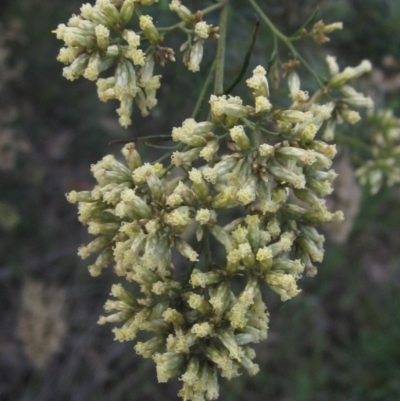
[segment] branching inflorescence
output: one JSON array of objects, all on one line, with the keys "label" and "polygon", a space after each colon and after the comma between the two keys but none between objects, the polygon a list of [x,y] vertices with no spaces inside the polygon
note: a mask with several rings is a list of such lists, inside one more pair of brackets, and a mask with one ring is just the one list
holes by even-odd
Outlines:
[{"label": "branching inflorescence", "polygon": [[[125,164],[109,154],[91,168],[98,185],[91,191],[71,192],[66,196],[71,203],[78,203],[80,220],[96,238],[78,250],[83,260],[94,254],[100,254],[88,270],[94,277],[112,263],[116,275],[126,278],[130,290],[137,284],[141,295],[127,290],[121,284],[113,285],[111,292],[113,299],[104,304],[107,315],[100,318],[99,324],[121,323],[114,331],[116,341],[132,341],[141,335],[146,341],[136,342],[135,349],[138,354],[155,361],[160,383],[178,376],[183,384],[180,395],[184,400],[212,400],[218,397],[218,373],[229,379],[236,377],[242,367],[252,375],[259,371],[251,345],[267,338],[269,315],[262,298],[262,287],[270,287],[284,302],[299,294],[298,281],[303,274],[314,277],[324,254],[324,238],[316,229],[316,225],[342,220],[342,213],[327,210],[324,198],[332,192],[332,182],[337,174],[330,168],[337,148],[325,141],[332,140],[335,127],[344,120],[352,124],[359,119],[353,107],[372,108],[372,101],[349,86],[348,81],[370,70],[371,65],[365,61],[340,73],[334,58],[327,58],[331,77],[312,97],[300,88],[300,79],[294,68],[288,71],[290,107],[282,109],[271,103],[266,70],[259,65],[245,82],[253,94],[252,104],[246,106],[240,97],[213,94],[210,98],[210,118],[201,122],[190,117],[172,131],[172,138],[177,144],[177,150],[171,154],[171,165],[144,162],[134,142],[122,148]],[[63,71],[70,80],[82,75],[97,81],[101,100],[116,98],[121,102],[120,123],[127,126],[134,99],[144,113],[156,104],[155,87],[159,85],[159,77],[153,75],[154,59],[173,58],[173,52],[160,49],[161,37],[148,16],[140,16],[141,33],[121,28],[132,16],[136,6],[154,3],[127,0],[123,3],[98,0],[95,6],[83,5],[80,16],[74,16],[67,26],[60,25],[56,34],[68,45],[60,53],[59,60],[72,64]],[[203,40],[216,35],[215,29],[201,21],[201,13],[193,14],[178,1],[172,0],[170,7],[183,20],[179,23],[195,35],[194,45],[190,40],[183,46],[185,63],[195,72],[201,60]],[[98,73],[114,65],[116,69],[114,78],[98,79]],[[222,226],[221,213],[229,209],[236,218]],[[144,52],[139,47],[143,37],[151,44]],[[109,38],[112,30],[118,33],[116,41]]]},{"label": "branching inflorescence", "polygon": [[[143,116],[147,116],[152,108],[157,104],[156,91],[160,86],[160,75],[154,75],[155,60],[163,66],[167,61],[175,61],[173,49],[160,46],[164,38],[154,25],[152,16],[143,14],[139,16],[138,30],[126,29],[126,24],[131,21],[140,6],[150,6],[159,0],[140,1],[136,0],[127,0],[123,2],[107,0],[97,0],[96,5],[82,4],[80,15],[73,15],[66,25],[61,23],[54,32],[65,44],[58,56],[58,61],[69,65],[63,69],[63,76],[72,82],[81,76],[92,81],[97,81],[98,95],[101,101],[116,99],[120,101],[120,106],[117,110],[120,124],[126,128],[132,123],[131,117],[134,101],[137,105]],[[193,14],[176,0],[171,2],[170,8],[184,21],[175,28],[185,28],[189,38],[182,46],[184,61],[190,71],[197,72],[202,59],[204,40],[218,38],[218,29],[202,21],[203,11]],[[114,67],[115,73],[107,78],[99,78],[99,74]]]}]

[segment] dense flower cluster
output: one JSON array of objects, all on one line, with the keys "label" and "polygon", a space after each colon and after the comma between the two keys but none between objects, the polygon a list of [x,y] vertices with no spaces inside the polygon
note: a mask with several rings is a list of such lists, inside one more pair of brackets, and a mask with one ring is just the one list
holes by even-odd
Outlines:
[{"label": "dense flower cluster", "polygon": [[202,12],[197,12],[196,14],[192,14],[188,8],[182,4],[180,0],[172,0],[169,7],[172,11],[176,12],[179,17],[184,23],[188,27],[192,28],[194,33],[193,44],[190,35],[188,40],[182,44],[180,49],[183,53],[183,61],[190,71],[195,72],[199,71],[200,67],[199,67],[203,57],[204,40],[211,39],[216,39],[220,36],[218,34],[219,28],[202,21]]},{"label": "dense flower cluster", "polygon": [[[171,48],[160,46],[164,38],[156,28],[150,15],[140,14],[138,30],[124,28],[133,19],[139,6],[149,6],[159,0],[126,0],[119,2],[108,0],[97,0],[94,6],[88,3],[82,5],[80,15],[73,15],[66,25],[61,23],[54,32],[66,45],[61,49],[57,59],[67,65],[63,70],[64,77],[72,81],[82,76],[90,81],[97,81],[98,95],[101,101],[116,99],[121,103],[117,111],[120,123],[124,128],[132,124],[131,118],[134,102],[138,106],[143,116],[147,116],[149,112],[157,103],[156,92],[160,85],[161,75],[154,75],[155,60],[163,66],[168,60],[175,61],[174,52]],[[173,0],[170,6],[190,29],[194,38],[194,44],[189,40],[183,46],[185,63],[191,71],[197,72],[203,56],[203,40],[217,38],[218,28],[214,28],[202,20],[202,12],[193,14],[177,0]],[[106,78],[99,78],[100,74],[115,66],[114,74]],[[143,49],[143,38],[148,47]]]},{"label": "dense flower cluster", "polygon": [[339,67],[335,57],[327,56],[326,59],[331,77],[325,90],[328,91],[338,91],[339,97],[335,103],[335,109],[332,116],[327,125],[323,136],[325,140],[329,141],[334,139],[334,135],[337,125],[346,122],[353,125],[362,120],[359,112],[353,109],[365,109],[370,112],[373,108],[374,104],[371,98],[355,90],[352,86],[348,85],[348,81],[358,77],[372,70],[372,64],[367,60],[362,61],[357,67],[346,67],[343,71],[339,72]]},{"label": "dense flower cluster", "polygon": [[366,161],[356,172],[362,185],[369,184],[371,189],[371,194],[376,194],[382,187],[385,183],[388,187],[400,182],[400,167],[399,163],[400,149],[400,119],[394,116],[392,110],[382,110],[368,115],[366,123],[368,132],[372,135],[367,139],[371,143],[372,159]]},{"label": "dense flower cluster", "polygon": [[[337,148],[317,138],[331,119],[335,118],[335,103],[317,104],[309,99],[308,93],[301,90],[299,77],[294,73],[289,77],[290,96],[293,102],[287,110],[277,109],[271,104],[265,68],[258,66],[246,83],[253,90],[254,104],[245,106],[241,98],[211,95],[211,121],[184,120],[182,126],[173,128],[172,137],[180,146],[172,155],[172,165],[166,168],[160,163],[144,163],[134,144],[127,144],[122,150],[126,163],[119,162],[112,156],[107,156],[91,168],[98,185],[91,191],[68,193],[68,200],[73,203],[79,202],[79,219],[96,238],[78,250],[82,259],[100,253],[89,269],[92,275],[99,275],[102,269],[112,263],[115,273],[140,286],[140,297],[119,285],[113,285],[111,294],[115,299],[106,302],[105,309],[108,314],[100,318],[99,324],[121,322],[123,326],[113,329],[118,341],[133,341],[141,331],[151,333],[146,341],[137,342],[134,349],[144,357],[155,360],[160,383],[178,375],[184,384],[179,395],[185,400],[210,400],[218,397],[217,372],[229,379],[238,376],[241,366],[252,375],[258,373],[258,366],[252,361],[256,355],[250,345],[266,338],[269,318],[261,293],[261,287],[265,284],[286,301],[300,293],[297,282],[303,273],[313,277],[317,270],[315,264],[322,261],[324,237],[318,233],[315,225],[343,219],[342,212],[328,212],[324,197],[332,192],[331,184],[337,175],[330,167]],[[239,217],[223,227],[220,223],[219,214],[223,209],[235,209]],[[210,241],[222,245],[220,255],[211,255]],[[176,253],[186,260],[185,271],[179,275],[180,268]],[[191,241],[186,238],[194,230],[197,237]],[[242,279],[242,290],[236,288],[235,281]],[[274,127],[272,132],[265,129],[266,123]]]}]

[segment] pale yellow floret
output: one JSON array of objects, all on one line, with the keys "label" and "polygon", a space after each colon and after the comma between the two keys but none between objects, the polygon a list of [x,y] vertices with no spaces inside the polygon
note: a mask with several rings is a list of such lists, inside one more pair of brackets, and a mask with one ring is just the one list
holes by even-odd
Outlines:
[{"label": "pale yellow floret", "polygon": [[192,309],[198,309],[202,304],[204,300],[204,299],[201,295],[193,293],[192,293],[187,301],[189,305]]},{"label": "pale yellow floret", "polygon": [[72,191],[68,193],[67,192],[66,197],[68,202],[74,204],[78,202],[78,193],[76,191]]},{"label": "pale yellow floret", "polygon": [[227,258],[228,262],[233,263],[233,264],[239,262],[241,259],[242,258],[241,253],[239,249],[233,249],[227,254]]},{"label": "pale yellow floret", "polygon": [[248,243],[242,243],[244,244],[240,244],[238,249],[239,249],[240,254],[242,259],[246,257],[247,256],[252,254],[252,250],[250,244]]},{"label": "pale yellow floret", "polygon": [[261,75],[266,76],[266,72],[265,68],[260,65],[258,66],[253,70],[253,74],[256,75]]},{"label": "pale yellow floret", "polygon": [[156,175],[161,171],[163,167],[160,163],[155,163],[157,164],[153,165],[149,163],[145,163],[145,164],[137,168],[133,171],[132,176],[134,181],[137,185],[145,183],[147,175],[152,173]]},{"label": "pale yellow floret", "polygon": [[[160,81],[161,75],[155,75],[150,79],[145,81],[141,81],[141,85],[145,88],[146,91],[154,91],[157,89],[161,86],[161,82]],[[144,57],[144,53],[142,51],[142,53]]]},{"label": "pale yellow floret", "polygon": [[198,253],[193,250],[189,251],[188,250],[186,257],[187,255],[187,257],[191,262],[195,262],[199,260],[199,256]]},{"label": "pale yellow floret", "polygon": [[258,89],[262,83],[262,76],[256,75],[255,75],[250,78],[249,77],[246,81],[247,86],[253,89]]},{"label": "pale yellow floret", "polygon": [[198,209],[195,219],[202,225],[206,224],[210,221],[211,217],[211,213],[210,210],[206,209],[200,209],[199,211]]},{"label": "pale yellow floret", "polygon": [[175,194],[177,194],[183,197],[184,197],[184,194],[187,193],[188,188],[181,180],[175,188],[173,192]]},{"label": "pale yellow floret", "polygon": [[132,341],[136,336],[136,331],[128,327],[124,327],[120,328],[116,328],[112,329],[112,333],[113,332],[115,336],[114,340],[119,342]]},{"label": "pale yellow floret", "polygon": [[139,46],[140,44],[140,35],[137,35],[134,31],[125,29],[123,32],[123,37],[128,43],[131,48],[135,48]]},{"label": "pale yellow floret", "polygon": [[258,261],[262,261],[271,259],[273,256],[273,255],[270,249],[266,247],[262,247],[264,248],[261,248],[257,251],[256,258]]},{"label": "pale yellow floret", "polygon": [[123,50],[123,54],[125,58],[132,60],[133,64],[142,66],[145,64],[145,60],[146,56],[143,50],[135,48],[124,48]]},{"label": "pale yellow floret", "polygon": [[68,21],[68,26],[73,27],[79,27],[80,22],[82,21],[81,17],[76,15],[72,15],[70,19]]},{"label": "pale yellow floret", "polygon": [[231,233],[231,235],[235,242],[239,244],[242,243],[247,242],[247,240],[248,230],[244,227],[240,225]]},{"label": "pale yellow floret", "polygon": [[188,65],[188,69],[193,72],[196,72],[200,70],[200,64],[203,57],[204,48],[203,47],[203,41],[199,39],[192,47],[190,54]]},{"label": "pale yellow floret", "polygon": [[227,100],[228,103],[230,104],[237,105],[241,105],[243,104],[243,100],[239,97],[241,96],[232,96],[230,94]]},{"label": "pale yellow floret", "polygon": [[87,246],[86,246],[83,245],[78,248],[78,255],[82,258],[80,259],[85,259],[89,257],[92,253]]},{"label": "pale yellow floret", "polygon": [[280,241],[282,248],[283,251],[288,251],[290,250],[293,243],[293,238],[292,234],[288,233],[283,233],[285,234],[282,234]]},{"label": "pale yellow floret", "polygon": [[173,141],[179,142],[177,141],[182,141],[183,138],[185,133],[182,127],[174,127],[172,131],[172,137]]},{"label": "pale yellow floret", "polygon": [[242,189],[237,192],[237,198],[240,203],[245,206],[254,201],[256,197],[256,195],[255,191],[250,188],[247,187]]},{"label": "pale yellow floret", "polygon": [[107,48],[109,40],[110,32],[108,28],[100,24],[98,25],[97,25],[95,29],[95,33],[98,45],[102,48],[104,49]]},{"label": "pale yellow floret", "polygon": [[59,24],[56,30],[55,31],[57,39],[62,40],[66,31],[67,27],[65,24]]},{"label": "pale yellow floret", "polygon": [[260,156],[265,157],[270,157],[274,155],[274,147],[270,145],[266,144],[261,144],[259,148],[259,150]]},{"label": "pale yellow floret", "polygon": [[154,25],[152,21],[153,21],[153,18],[151,16],[147,15],[141,15],[139,19],[140,27],[143,30],[153,27]]},{"label": "pale yellow floret", "polygon": [[208,24],[204,21],[202,21],[195,24],[195,32],[199,37],[203,39],[207,39],[209,35],[209,28]]},{"label": "pale yellow floret", "polygon": [[60,49],[59,54],[57,58],[58,61],[65,64],[69,64],[73,62],[80,51],[79,48],[69,47],[64,47]]},{"label": "pale yellow floret", "polygon": [[68,80],[73,81],[79,78],[79,76],[75,75],[71,68],[69,67],[64,67],[63,69],[63,73],[62,75]]},{"label": "pale yellow floret", "polygon": [[259,216],[257,215],[247,215],[245,219],[245,221],[249,226],[252,225],[258,225],[260,221]]},{"label": "pale yellow floret", "polygon": [[218,178],[216,169],[208,166],[203,169],[203,175],[206,180],[214,184],[216,183],[216,179]]},{"label": "pale yellow floret", "polygon": [[189,179],[194,183],[198,184],[202,183],[203,179],[203,177],[201,171],[197,169],[193,168],[189,173]]},{"label": "pale yellow floret", "polygon": [[153,220],[149,220],[145,225],[146,231],[150,234],[154,234],[159,230],[160,226],[158,220],[154,219]]},{"label": "pale yellow floret", "polygon": [[191,59],[188,64],[187,66],[188,66],[189,71],[193,72],[197,72],[200,71],[200,64],[197,59]]},{"label": "pale yellow floret", "polygon": [[170,10],[173,11],[178,11],[180,9],[181,5],[181,4],[180,0],[172,0],[169,6]]},{"label": "pale yellow floret", "polygon": [[105,91],[108,89],[112,88],[115,84],[115,78],[113,77],[112,77],[105,79],[101,78],[97,80],[96,84],[99,91]]},{"label": "pale yellow floret", "polygon": [[171,163],[176,166],[178,167],[182,165],[184,162],[182,155],[182,152],[176,151],[172,153],[171,159]]},{"label": "pale yellow floret", "polygon": [[325,34],[330,33],[336,30],[340,30],[343,29],[343,22],[336,22],[327,25],[323,27],[323,31]]},{"label": "pale yellow floret", "polygon": [[192,118],[188,118],[183,121],[182,128],[185,134],[188,135],[192,135],[197,125],[197,122]]},{"label": "pale yellow floret", "polygon": [[191,220],[188,210],[182,210],[176,209],[171,212],[167,214],[165,214],[164,218],[164,222],[169,225],[176,226],[185,226],[189,224]]},{"label": "pale yellow floret", "polygon": [[91,14],[92,12],[93,6],[91,4],[87,3],[85,4],[83,4],[80,9],[82,17],[86,19],[90,19]]},{"label": "pale yellow floret", "polygon": [[182,325],[184,323],[184,319],[181,313],[177,311],[178,310],[171,308],[167,308],[169,309],[166,309],[162,316],[163,316],[164,320],[169,323],[174,324]]},{"label": "pale yellow floret", "polygon": [[269,274],[265,277],[267,282],[280,296],[282,301],[286,301],[298,295],[302,291],[298,289],[295,278],[289,274],[273,273],[275,274]]},{"label": "pale yellow floret", "polygon": [[325,120],[331,117],[332,111],[334,110],[335,106],[334,102],[330,102],[323,105],[319,105],[315,104],[310,108],[310,111],[317,117],[321,117]]},{"label": "pale yellow floret", "polygon": [[132,120],[131,120],[130,116],[126,115],[121,115],[118,120],[119,124],[123,127],[126,128],[132,124]]},{"label": "pale yellow floret", "polygon": [[309,97],[309,95],[307,91],[304,91],[300,90],[297,94],[296,98],[295,100],[299,103],[304,103],[308,101]]},{"label": "pale yellow floret", "polygon": [[203,338],[213,333],[213,326],[207,322],[202,322],[204,323],[198,323],[192,326],[191,331],[194,334],[198,337]]},{"label": "pale yellow floret", "polygon": [[243,136],[246,136],[246,134],[242,125],[236,125],[230,129],[230,135],[232,140],[236,142]]},{"label": "pale yellow floret", "polygon": [[183,199],[182,199],[181,195],[177,194],[178,193],[173,193],[167,197],[166,204],[172,208],[175,208],[179,206],[183,203]]},{"label": "pale yellow floret", "polygon": [[170,286],[166,285],[168,284],[162,281],[158,281],[152,285],[152,287],[151,291],[155,293],[157,295],[161,295],[165,294],[170,290]]},{"label": "pale yellow floret", "polygon": [[326,58],[326,61],[328,65],[329,71],[332,76],[337,75],[339,72],[339,66],[337,62],[336,61],[336,57],[328,55]]},{"label": "pale yellow floret", "polygon": [[318,130],[317,126],[315,124],[311,123],[312,124],[307,125],[305,129],[302,131],[301,136],[303,140],[307,141],[311,141],[315,136]]},{"label": "pale yellow floret", "polygon": [[146,56],[142,49],[130,49],[128,53],[129,54],[129,58],[133,61],[134,65],[137,65],[142,66],[145,64],[145,60]]},{"label": "pale yellow floret", "polygon": [[210,103],[212,112],[216,115],[221,115],[224,113],[227,101],[226,96],[224,95],[219,97],[214,95],[211,95],[210,99]]},{"label": "pale yellow floret", "polygon": [[91,81],[96,81],[99,75],[99,67],[98,63],[96,64],[89,64],[87,68],[85,70],[83,76],[87,79]]},{"label": "pale yellow floret", "polygon": [[229,313],[229,319],[232,327],[237,328],[244,328],[247,322],[247,320],[245,316],[248,309],[248,307],[242,303],[241,302],[237,302],[233,307]]},{"label": "pale yellow floret", "polygon": [[264,96],[257,96],[255,99],[255,107],[256,113],[265,112],[271,111],[272,105],[268,98]]},{"label": "pale yellow floret", "polygon": [[352,110],[345,110],[341,112],[341,116],[350,124],[355,124],[361,120],[361,116],[360,116],[359,112]]},{"label": "pale yellow floret", "polygon": [[208,162],[210,162],[214,156],[217,150],[214,146],[208,144],[208,145],[201,150],[200,155],[200,156]]}]

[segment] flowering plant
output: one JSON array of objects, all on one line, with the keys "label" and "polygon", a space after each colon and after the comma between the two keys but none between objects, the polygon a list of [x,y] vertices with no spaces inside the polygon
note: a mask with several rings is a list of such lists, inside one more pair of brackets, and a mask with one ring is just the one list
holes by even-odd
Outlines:
[{"label": "flowering plant", "polygon": [[[178,0],[172,0],[169,7],[181,21],[170,27],[157,29],[151,16],[143,13],[155,0],[97,0],[95,5],[83,4],[80,15],[71,17],[67,25],[60,24],[54,33],[65,43],[57,59],[66,64],[63,74],[69,81],[81,77],[96,81],[100,100],[118,99],[119,124],[129,127],[134,102],[145,117],[157,104],[157,91],[162,81],[160,75],[154,75],[155,65],[175,61],[174,50],[160,44],[178,28],[189,36],[181,47],[184,63],[192,73],[200,70],[206,40],[218,39],[217,55],[193,115],[172,129],[171,138],[177,144],[158,160],[147,161],[135,142],[155,140],[161,136],[143,136],[125,145],[122,150],[124,163],[109,155],[90,167],[97,184],[92,191],[71,192],[66,196],[71,203],[78,203],[79,219],[96,238],[78,250],[83,259],[99,254],[89,270],[94,277],[109,265],[128,283],[112,285],[112,299],[104,304],[107,315],[100,318],[99,324],[120,323],[113,331],[117,341],[133,341],[142,334],[147,341],[135,342],[136,353],[155,361],[160,383],[178,376],[183,383],[179,395],[185,400],[212,400],[218,397],[218,374],[229,379],[237,377],[242,367],[252,376],[259,371],[251,345],[267,338],[269,315],[262,296],[263,287],[268,287],[286,301],[299,294],[298,280],[305,274],[314,277],[324,254],[324,238],[316,226],[343,219],[342,211],[329,211],[324,198],[331,193],[336,173],[331,167],[336,151],[336,127],[343,123],[354,125],[362,118],[357,109],[363,109],[373,117],[373,100],[350,86],[351,81],[370,71],[371,62],[364,60],[356,67],[347,67],[341,71],[334,57],[326,57],[330,77],[321,79],[294,46],[293,41],[309,37],[319,44],[329,41],[327,35],[343,26],[339,23],[326,25],[320,20],[309,31],[307,25],[292,37],[285,36],[274,26],[255,0],[248,0],[261,20],[269,27],[275,39],[274,60],[268,70],[259,64],[249,75],[245,62],[236,82],[245,80],[251,101],[231,95],[235,86],[224,89],[224,62],[229,1],[221,1],[201,11],[192,12]],[[380,120],[390,125],[390,132],[380,135],[375,148],[378,161],[367,163],[357,171],[364,182],[371,181],[374,193],[381,187],[385,171],[390,185],[398,180],[396,162],[382,162],[393,149],[390,145],[398,139],[398,122],[392,115],[380,113]],[[290,105],[286,108],[274,101],[268,78],[278,85],[279,69],[286,73]],[[297,69],[302,64],[317,80],[320,88],[310,95],[302,86]],[[209,100],[209,117],[201,119],[198,115],[212,77],[216,84]],[[288,48],[292,57],[283,64],[276,55],[279,40]],[[215,27],[204,20],[205,15],[220,9],[220,27]],[[225,209],[234,217],[227,223],[222,223]],[[113,68],[115,73],[103,79],[99,75]],[[126,28],[137,23],[137,29]],[[171,163],[163,164],[170,157]]]}]

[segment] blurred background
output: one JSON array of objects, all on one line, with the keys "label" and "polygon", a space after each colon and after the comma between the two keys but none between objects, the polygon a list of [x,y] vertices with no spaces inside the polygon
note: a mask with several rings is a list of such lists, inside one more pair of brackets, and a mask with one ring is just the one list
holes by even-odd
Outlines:
[{"label": "blurred background", "polygon": [[[80,0],[1,0],[0,5],[0,381],[0,401],[106,401],[177,400],[178,381],[158,385],[153,362],[137,356],[131,343],[115,343],[109,326],[96,325],[111,286],[119,280],[110,269],[93,279],[76,253],[79,245],[89,240],[86,230],[77,221],[75,206],[67,203],[64,194],[72,190],[92,189],[94,183],[88,167],[108,153],[119,155],[120,145],[108,145],[111,140],[168,133],[190,115],[215,52],[215,42],[207,45],[201,73],[194,75],[182,67],[178,48],[185,38],[178,34],[167,38],[166,45],[175,48],[178,62],[157,69],[164,76],[158,105],[146,120],[135,111],[132,126],[126,130],[117,125],[116,102],[102,103],[97,99],[95,84],[82,79],[71,83],[62,77],[62,65],[55,60],[62,43],[49,32],[80,10]],[[337,190],[329,201],[334,209],[342,209],[348,218],[346,224],[328,227],[325,259],[315,279],[303,278],[299,284],[304,291],[286,304],[267,294],[271,323],[269,339],[257,346],[257,361],[262,371],[251,379],[245,374],[231,382],[222,379],[220,400],[315,401],[400,401],[400,189],[395,187],[371,197],[367,188],[359,187],[354,175],[354,158],[343,148],[337,163]],[[374,71],[358,85],[373,96],[378,108],[390,107],[400,114],[400,2],[395,0],[264,0],[258,2],[284,33],[295,32],[319,5],[324,22],[344,21],[345,29],[331,35],[333,41],[321,47],[308,39],[301,43],[302,52],[317,71],[326,73],[325,54],[335,54],[341,66],[356,65],[366,57],[374,63]],[[231,15],[228,35],[227,84],[236,76],[249,43],[254,22],[254,11],[243,1],[231,0],[236,13]],[[261,27],[250,67],[268,63],[271,50],[271,34]],[[177,22],[175,14],[160,12],[168,3],[162,0],[150,10],[159,25],[167,26]],[[312,92],[317,84],[302,70],[303,88]],[[185,1],[194,10],[211,5],[212,1]],[[371,127],[360,124],[351,128],[367,136]],[[288,102],[284,83],[274,96]],[[145,148],[150,159],[158,156],[153,149]],[[235,93],[240,94],[245,85],[239,85]],[[217,14],[207,19],[217,23]],[[288,58],[282,49],[282,59]]]}]

